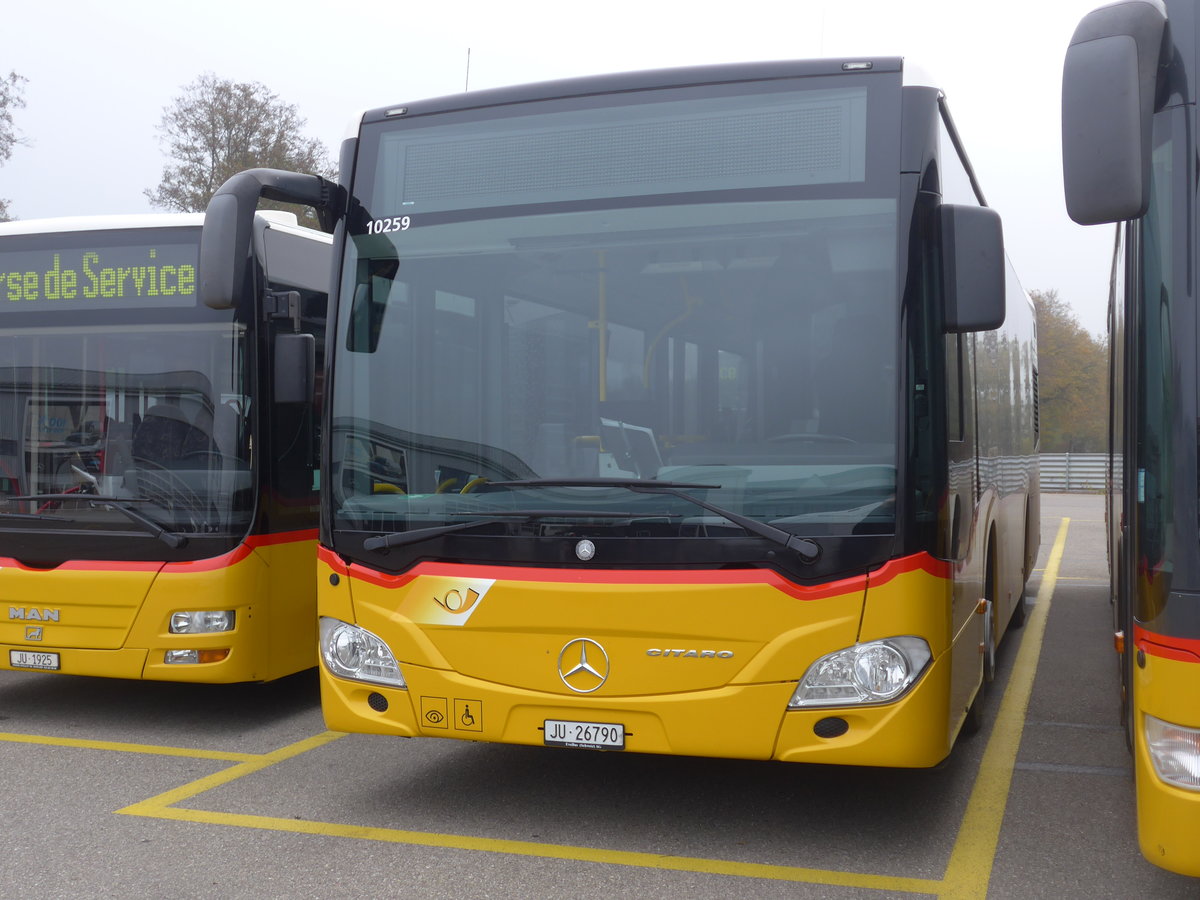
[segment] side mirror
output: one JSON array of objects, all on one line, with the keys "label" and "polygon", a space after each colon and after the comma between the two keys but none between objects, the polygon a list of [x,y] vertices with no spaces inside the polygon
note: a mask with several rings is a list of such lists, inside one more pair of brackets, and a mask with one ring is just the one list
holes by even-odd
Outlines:
[{"label": "side mirror", "polygon": [[275,403],[305,403],[313,400],[315,386],[315,335],[304,333],[279,333],[274,336],[273,398]]},{"label": "side mirror", "polygon": [[201,238],[199,264],[199,291],[202,302],[211,308],[228,309],[233,307],[244,285],[251,247],[253,223],[259,198],[304,204],[326,213],[333,208],[336,185],[318,176],[301,174],[272,169],[259,168],[247,170],[232,176],[218,188],[207,206]]},{"label": "side mirror", "polygon": [[1001,219],[995,211],[986,207],[944,204],[940,209],[945,332],[962,333],[996,329],[1003,325],[1006,311],[1005,260]]},{"label": "side mirror", "polygon": [[1075,222],[1085,225],[1116,222],[1141,217],[1148,207],[1151,152],[1151,123],[1157,89],[1157,72],[1167,20],[1164,7],[1159,0],[1128,0],[1095,10],[1082,19],[1073,36],[1064,61],[1062,93],[1062,142],[1065,197],[1068,214]]}]

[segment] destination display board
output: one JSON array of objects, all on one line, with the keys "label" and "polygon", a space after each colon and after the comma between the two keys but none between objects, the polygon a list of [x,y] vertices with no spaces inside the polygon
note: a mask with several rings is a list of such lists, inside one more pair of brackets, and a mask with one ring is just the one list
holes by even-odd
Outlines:
[{"label": "destination display board", "polygon": [[144,307],[191,307],[197,304],[197,278],[198,244],[165,241],[113,244],[111,234],[96,234],[96,240],[76,246],[56,246],[48,242],[61,235],[46,235],[48,246],[30,249],[27,238],[22,239],[23,248],[10,250],[0,240],[0,313],[60,310],[64,312],[99,309],[128,309]]}]

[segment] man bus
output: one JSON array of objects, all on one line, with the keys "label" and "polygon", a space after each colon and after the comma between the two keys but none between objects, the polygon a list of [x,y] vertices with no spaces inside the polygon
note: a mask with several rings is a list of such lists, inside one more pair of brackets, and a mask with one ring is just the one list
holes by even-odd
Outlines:
[{"label": "man bus", "polygon": [[1111,589],[1119,664],[1122,716],[1134,759],[1139,843],[1147,860],[1173,871],[1200,877],[1200,531],[1197,472],[1197,328],[1195,270],[1198,261],[1195,181],[1198,5],[1194,0],[1134,0],[1098,9],[1081,20],[1065,58],[1063,81],[1063,161],[1068,213],[1080,224],[1118,223],[1110,294],[1110,450],[1107,518]]},{"label": "man bus", "polygon": [[[323,711],[331,729],[641,752],[892,766],[931,766],[945,758],[962,727],[979,727],[980,697],[1005,626],[1024,615],[1023,588],[1037,546],[1036,348],[1031,304],[1006,265],[998,216],[985,206],[939,91],[906,83],[897,58],[734,65],[604,76],[486,91],[381,108],[365,115],[342,150],[342,186],[292,176],[293,201],[332,203],[339,282],[330,352],[318,593]],[[280,193],[283,174],[263,169],[232,178],[208,207],[214,235],[241,233],[260,189]]]},{"label": "man bus", "polygon": [[323,345],[329,274],[330,236],[297,225],[291,214],[265,214],[254,219],[250,238],[239,251],[251,258],[247,276],[221,309],[199,303],[198,257],[203,215],[157,215],[36,220],[0,225],[0,665],[15,670],[178,681],[235,682],[275,679],[315,665],[316,444],[313,365]]}]

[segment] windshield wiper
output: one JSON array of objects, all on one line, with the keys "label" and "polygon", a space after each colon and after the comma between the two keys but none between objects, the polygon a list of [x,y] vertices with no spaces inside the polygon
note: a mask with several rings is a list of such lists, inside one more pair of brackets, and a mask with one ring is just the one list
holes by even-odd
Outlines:
[{"label": "windshield wiper", "polygon": [[[76,493],[52,493],[4,497],[4,501],[61,502],[86,502],[90,507],[108,509],[121,513],[132,522],[140,525],[153,536],[174,549],[184,546],[187,542],[187,537],[167,530],[158,523],[128,505],[137,502],[149,502],[138,498],[121,498],[78,492]],[[33,515],[31,514],[4,514],[8,515]]]},{"label": "windshield wiper", "polygon": [[803,564],[814,564],[820,557],[821,547],[816,541],[798,536],[779,528],[741,515],[686,493],[686,489],[719,489],[720,485],[699,484],[633,479],[535,479],[501,482],[490,482],[489,485],[507,487],[621,487],[639,493],[663,494],[677,497],[724,518],[749,532],[792,550],[799,556]]},{"label": "windshield wiper", "polygon": [[126,501],[110,498],[91,498],[91,506],[114,510],[124,515],[131,521],[142,526],[151,534],[172,549],[177,549],[187,544],[187,539],[184,535],[167,530],[155,521],[127,505]]},{"label": "windshield wiper", "polygon": [[[27,513],[11,512],[0,510],[0,517],[15,519],[24,519],[40,521],[45,521],[46,516],[36,513]],[[64,520],[56,519],[57,523],[64,521],[69,522],[75,521],[70,519]],[[5,498],[6,500],[12,498]]]},{"label": "windshield wiper", "polygon": [[620,511],[574,510],[568,509],[548,510],[506,510],[488,511],[489,518],[477,519],[468,522],[397,532],[366,539],[363,544],[365,550],[378,550],[417,543],[447,534],[495,524],[502,524],[514,518],[530,520],[561,517],[573,519],[584,518],[638,519],[678,517],[678,514],[663,513],[657,514],[636,513]]}]

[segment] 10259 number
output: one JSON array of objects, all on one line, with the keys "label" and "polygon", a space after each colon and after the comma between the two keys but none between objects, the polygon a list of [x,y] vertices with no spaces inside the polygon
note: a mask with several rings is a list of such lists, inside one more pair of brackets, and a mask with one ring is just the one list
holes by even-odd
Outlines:
[{"label": "10259 number", "polygon": [[367,234],[382,234],[409,230],[412,224],[412,220],[410,216],[395,216],[367,221]]}]

